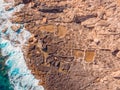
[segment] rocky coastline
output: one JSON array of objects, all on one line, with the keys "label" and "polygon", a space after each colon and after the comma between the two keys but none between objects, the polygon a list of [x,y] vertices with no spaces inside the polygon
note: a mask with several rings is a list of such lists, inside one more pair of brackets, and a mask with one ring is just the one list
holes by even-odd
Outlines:
[{"label": "rocky coastline", "polygon": [[32,35],[23,50],[25,58],[26,58],[26,62],[29,68],[35,76],[36,78],[40,80],[39,84],[44,86],[45,90],[120,90],[119,82],[120,84],[119,78],[120,72],[119,68],[120,68],[120,38],[120,4],[119,0],[61,0],[22,0],[15,0],[15,5],[22,3],[26,4],[20,11],[15,13],[14,16],[17,17],[10,20],[14,23],[24,24],[24,26]]}]

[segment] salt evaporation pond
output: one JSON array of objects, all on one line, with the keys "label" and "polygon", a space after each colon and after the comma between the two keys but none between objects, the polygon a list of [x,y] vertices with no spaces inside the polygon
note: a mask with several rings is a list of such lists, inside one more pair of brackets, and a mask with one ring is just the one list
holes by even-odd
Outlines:
[{"label": "salt evaporation pond", "polygon": [[[0,0],[0,90],[44,90],[43,87],[38,85],[38,81],[39,82],[31,73],[31,72],[26,65],[23,54],[21,49],[23,45],[27,44],[26,43],[26,39],[27,41],[31,34],[26,30],[24,28],[22,24],[19,32],[16,32],[12,30],[11,26],[13,25],[9,20],[10,17],[12,17],[12,13],[18,10],[25,5],[22,4],[20,5],[10,9],[11,10],[5,11],[5,6],[9,5],[13,5],[14,4],[13,2],[9,3],[5,3],[4,0]],[[7,28],[5,27],[8,27],[7,30],[4,32],[1,31],[6,29]],[[20,43],[15,43],[18,42]]]}]

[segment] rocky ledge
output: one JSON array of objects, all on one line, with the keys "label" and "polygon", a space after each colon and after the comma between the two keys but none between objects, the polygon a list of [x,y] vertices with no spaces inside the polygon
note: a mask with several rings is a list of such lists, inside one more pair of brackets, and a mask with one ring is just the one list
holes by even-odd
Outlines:
[{"label": "rocky ledge", "polygon": [[28,42],[28,45],[24,47],[25,56],[27,65],[32,71],[36,78],[41,80],[39,84],[44,86],[45,90],[120,90],[119,82],[120,84],[120,64],[119,66],[120,60],[120,4],[120,0],[22,0],[24,1],[19,0],[15,0],[15,5],[19,4],[24,3],[25,5],[20,12],[17,12],[13,15],[17,18],[13,18],[10,20],[14,23],[19,23],[24,24],[25,28],[30,31],[32,35]]}]

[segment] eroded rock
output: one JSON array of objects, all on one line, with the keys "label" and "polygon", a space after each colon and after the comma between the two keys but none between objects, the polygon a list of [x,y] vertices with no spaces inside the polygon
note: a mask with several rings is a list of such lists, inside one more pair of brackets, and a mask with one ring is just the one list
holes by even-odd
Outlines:
[{"label": "eroded rock", "polygon": [[14,25],[10,27],[12,28],[11,29],[16,32],[22,27],[19,25]]},{"label": "eroded rock", "polygon": [[[28,47],[26,47],[26,51],[28,51],[26,57],[27,57],[26,61],[28,66],[32,71],[36,78],[42,79],[42,84],[46,90],[114,90],[118,89],[120,81],[116,78],[112,78],[118,74],[120,66],[119,53],[119,37],[120,33],[119,28],[119,20],[120,22],[119,16],[120,6],[117,0],[91,0],[93,1],[85,0],[30,0],[26,0],[25,5],[20,12],[14,13],[17,18],[13,18],[12,22],[25,24],[25,28],[30,31],[33,35],[33,37],[29,39],[28,43]],[[22,3],[24,2],[19,0],[15,3]]]}]

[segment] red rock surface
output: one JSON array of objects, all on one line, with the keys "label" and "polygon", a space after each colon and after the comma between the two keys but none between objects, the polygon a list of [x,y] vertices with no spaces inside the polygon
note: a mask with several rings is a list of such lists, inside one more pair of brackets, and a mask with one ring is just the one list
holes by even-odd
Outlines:
[{"label": "red rock surface", "polygon": [[28,0],[25,2],[20,0],[16,0],[16,5],[21,3],[25,3],[25,6],[21,10],[21,11],[14,14],[18,18],[13,18],[11,22],[23,23],[26,29],[30,31],[34,35],[28,40],[28,45],[25,49],[25,53],[26,61],[28,66],[32,71],[36,78],[43,81],[39,83],[44,86],[45,90],[120,90],[119,82],[120,83],[119,76],[120,78],[120,64],[119,66],[120,61],[119,57],[120,45],[120,4],[119,0]]}]

